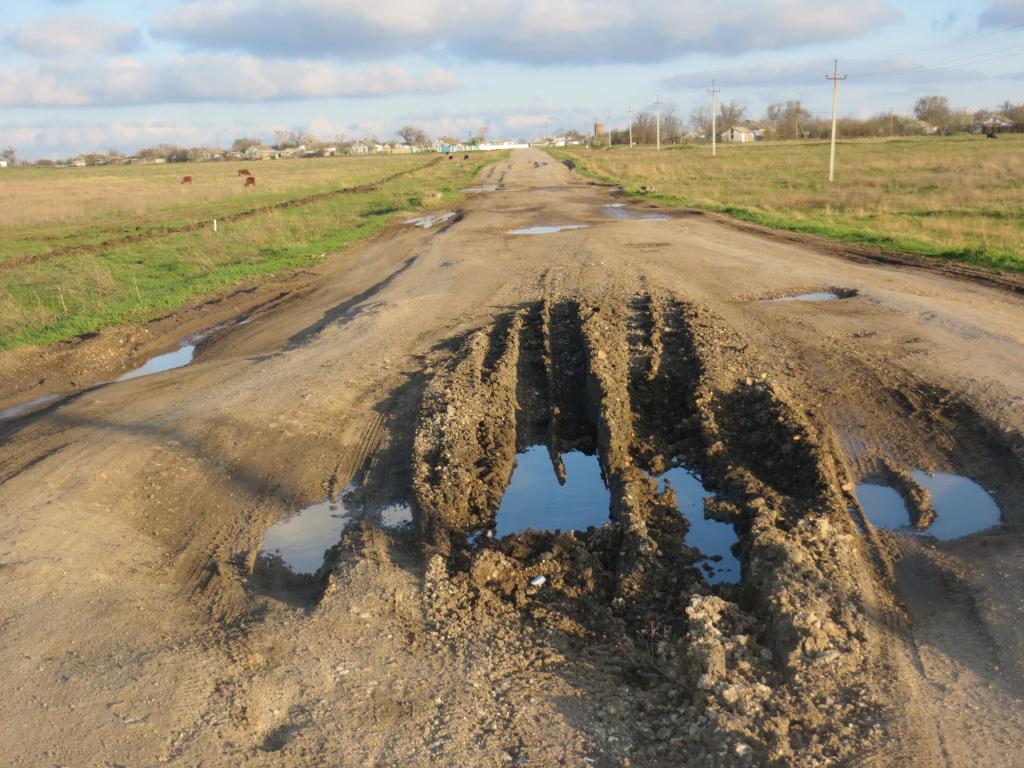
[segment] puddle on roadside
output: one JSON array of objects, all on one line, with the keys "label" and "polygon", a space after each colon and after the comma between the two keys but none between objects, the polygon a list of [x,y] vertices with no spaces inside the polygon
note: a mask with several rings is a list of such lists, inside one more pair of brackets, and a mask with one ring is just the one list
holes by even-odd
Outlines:
[{"label": "puddle on roadside", "polygon": [[191,363],[197,346],[193,342],[199,340],[194,338],[187,339],[184,344],[174,351],[153,357],[141,366],[125,373],[114,380],[116,382],[121,382],[182,367]]},{"label": "puddle on roadside", "polygon": [[342,499],[336,502],[325,500],[308,506],[291,516],[272,525],[266,530],[259,556],[266,558],[278,557],[294,574],[313,574],[322,566],[327,550],[339,541],[345,528],[353,522],[353,516]]},{"label": "puddle on roadside", "polygon": [[477,193],[482,193],[495,192],[499,189],[497,184],[485,184],[464,188],[463,192],[472,194]]},{"label": "puddle on roadside", "polygon": [[801,302],[821,302],[839,300],[852,298],[858,295],[858,291],[851,289],[832,289],[827,291],[818,291],[766,299],[761,300],[767,303],[796,301]]},{"label": "puddle on roadside", "polygon": [[613,218],[623,220],[641,220],[662,221],[671,219],[668,215],[655,213],[646,213],[628,208],[622,203],[612,203],[604,206],[605,214]]},{"label": "puddle on roadside", "polygon": [[735,529],[731,524],[705,518],[703,500],[714,497],[713,493],[706,490],[697,474],[682,467],[674,467],[657,478],[661,483],[660,490],[664,490],[666,482],[671,485],[675,493],[677,509],[687,518],[689,526],[685,541],[688,546],[698,549],[705,557],[701,570],[709,584],[738,583],[740,579],[740,563],[730,548],[739,541]]},{"label": "puddle on roadside", "polygon": [[509,230],[506,234],[515,235],[540,235],[551,234],[567,230],[573,230],[587,228],[588,225],[580,224],[573,224],[571,225],[541,225],[518,229]]},{"label": "puddle on roadside", "polygon": [[954,540],[999,525],[1001,521],[1001,511],[992,496],[975,482],[963,476],[942,472],[931,475],[921,470],[913,470],[910,474],[917,483],[931,493],[932,505],[936,513],[936,519],[928,528],[919,531],[911,527],[909,513],[902,498],[897,491],[887,486],[867,483],[858,485],[856,489],[857,498],[865,514],[874,526],[909,533],[920,533],[944,541]]},{"label": "puddle on roadside", "polygon": [[398,528],[413,524],[413,513],[411,505],[404,503],[392,503],[382,508],[378,513],[381,525],[386,528]]},{"label": "puddle on roadside", "polygon": [[425,229],[429,229],[435,226],[451,220],[457,216],[456,212],[452,211],[447,211],[442,213],[430,214],[406,220],[405,224],[414,226]]},{"label": "puddle on roadside", "polygon": [[4,421],[16,419],[42,409],[48,405],[60,399],[62,395],[45,395],[16,405],[0,411],[0,421]]},{"label": "puddle on roadside", "polygon": [[578,451],[572,451],[561,455],[566,474],[566,482],[561,485],[546,445],[534,445],[516,456],[516,466],[496,513],[496,534],[498,538],[530,529],[539,530],[585,530],[589,527],[599,527],[610,520],[610,493],[605,484],[597,455],[590,456]]}]

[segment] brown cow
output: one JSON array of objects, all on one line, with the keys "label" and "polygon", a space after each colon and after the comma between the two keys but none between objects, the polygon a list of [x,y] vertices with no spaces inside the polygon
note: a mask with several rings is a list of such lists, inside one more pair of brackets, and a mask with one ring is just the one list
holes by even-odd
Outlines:
[{"label": "brown cow", "polygon": [[191,184],[192,182],[192,177],[189,175],[187,175],[182,178],[181,183],[182,184]]},{"label": "brown cow", "polygon": [[244,168],[238,170],[237,175],[242,176],[251,176],[251,174],[249,170]]},{"label": "brown cow", "polygon": [[452,154],[450,152],[447,156],[447,158],[450,162],[451,161],[454,159]]},{"label": "brown cow", "polygon": [[252,186],[256,186],[256,180],[254,176],[250,175],[245,178],[244,187]]},{"label": "brown cow", "polygon": [[471,157],[467,154],[465,154],[463,159],[465,160],[469,160],[470,158]]}]

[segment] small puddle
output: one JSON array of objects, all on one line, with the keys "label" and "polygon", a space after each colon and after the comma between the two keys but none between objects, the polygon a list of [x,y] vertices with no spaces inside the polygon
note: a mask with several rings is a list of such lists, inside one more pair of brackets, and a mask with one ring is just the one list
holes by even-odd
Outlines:
[{"label": "small puddle", "polygon": [[469,194],[495,192],[499,189],[497,184],[486,184],[466,188],[462,191]]},{"label": "small puddle", "polygon": [[623,220],[644,220],[661,221],[668,220],[672,218],[664,214],[650,213],[645,213],[627,208],[623,203],[614,203],[604,206],[605,214],[613,218]]},{"label": "small puddle", "polygon": [[549,225],[543,225],[517,229],[509,230],[507,234],[514,235],[540,235],[551,234],[567,230],[572,230],[585,228],[589,225],[577,224],[571,225],[561,225],[557,226]]},{"label": "small puddle", "polygon": [[590,456],[578,451],[572,451],[561,455],[566,474],[566,481],[561,485],[546,445],[535,445],[517,455],[515,467],[496,514],[496,537],[529,530],[584,530],[592,526],[598,528],[610,519],[610,493],[605,484],[597,456]]},{"label": "small puddle", "polygon": [[852,298],[858,295],[858,291],[851,289],[831,289],[833,290],[811,292],[788,296],[766,299],[762,300],[769,303],[778,302],[789,302],[793,301],[806,302],[821,302],[838,300]]},{"label": "small puddle", "polygon": [[411,219],[404,222],[408,225],[412,225],[424,229],[428,229],[452,219],[457,215],[453,210],[436,214],[429,214]]},{"label": "small puddle", "polygon": [[19,404],[0,411],[0,421],[13,420],[42,409],[61,398],[61,395],[45,395]]},{"label": "small puddle", "polygon": [[411,505],[402,503],[394,503],[386,506],[379,511],[380,522],[383,527],[390,528],[397,528],[411,525],[413,521],[413,514]]},{"label": "small puddle", "polygon": [[688,519],[689,527],[685,540],[687,545],[697,549],[707,558],[702,569],[708,584],[729,583],[738,583],[740,579],[740,563],[732,552],[732,546],[739,541],[733,525],[706,518],[704,514],[704,500],[713,497],[713,493],[706,490],[697,475],[683,467],[674,467],[657,478],[662,481],[661,491],[667,482],[675,492],[677,508]]},{"label": "small puddle", "polygon": [[931,475],[921,470],[913,470],[910,474],[917,483],[931,493],[932,505],[936,512],[936,519],[929,527],[921,531],[911,528],[909,514],[902,498],[897,491],[887,486],[874,484],[859,484],[856,490],[858,501],[871,523],[877,527],[932,536],[943,541],[954,540],[999,525],[1001,521],[1001,513],[994,499],[977,483],[963,476],[942,472]]},{"label": "small puddle", "polygon": [[174,351],[153,357],[140,367],[122,374],[114,381],[119,382],[133,379],[182,367],[192,362],[196,347],[194,341],[199,340],[194,338],[187,339],[184,344]]},{"label": "small puddle", "polygon": [[342,501],[334,502],[326,500],[308,506],[287,519],[277,522],[266,530],[259,556],[269,558],[277,556],[295,574],[311,574],[319,570],[325,558],[326,551],[339,541],[343,530],[353,522],[353,516]]}]

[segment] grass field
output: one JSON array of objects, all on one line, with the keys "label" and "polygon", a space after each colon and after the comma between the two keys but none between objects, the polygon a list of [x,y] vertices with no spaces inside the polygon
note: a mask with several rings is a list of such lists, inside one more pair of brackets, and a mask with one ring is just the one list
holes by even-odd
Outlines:
[{"label": "grass field", "polygon": [[627,194],[637,194],[642,184],[656,188],[648,199],[727,213],[737,218],[781,229],[817,234],[843,241],[967,262],[991,268],[1024,272],[1024,136],[1006,135],[993,142],[982,137],[931,137],[887,140],[859,140],[840,142],[837,152],[837,181],[831,185],[827,181],[829,145],[825,142],[769,142],[746,145],[720,145],[717,159],[711,157],[709,145],[688,145],[655,151],[651,148],[600,150],[559,150],[553,153],[561,159],[572,158],[586,175],[622,185]]},{"label": "grass field", "polygon": [[[119,322],[139,321],[244,280],[300,267],[384,227],[396,213],[453,201],[484,165],[498,159],[496,153],[475,155],[470,162],[436,162],[436,154],[238,163],[159,165],[77,169],[8,168],[0,177],[0,349],[67,339]],[[243,188],[237,169],[247,167],[258,180],[255,188]],[[370,185],[377,187],[350,194],[330,195],[334,190]],[[193,176],[193,185],[179,184],[185,174]],[[217,234],[210,225],[213,217],[219,219]]]}]

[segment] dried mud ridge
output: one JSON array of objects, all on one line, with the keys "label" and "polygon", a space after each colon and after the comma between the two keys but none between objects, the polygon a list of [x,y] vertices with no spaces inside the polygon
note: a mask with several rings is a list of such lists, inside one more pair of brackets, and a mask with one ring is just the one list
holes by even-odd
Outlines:
[{"label": "dried mud ridge", "polygon": [[[421,539],[433,555],[427,572],[427,606],[439,643],[457,643],[506,610],[518,611],[531,629],[549,638],[570,678],[584,687],[603,719],[597,733],[604,754],[637,765],[808,765],[869,755],[891,737],[892,720],[871,682],[886,671],[873,646],[870,586],[875,580],[856,536],[839,467],[820,443],[810,419],[742,356],[743,345],[708,312],[666,296],[644,294],[618,303],[597,304],[569,296],[553,297],[502,316],[492,326],[474,334],[426,386],[414,443],[413,483]],[[490,529],[520,449],[546,443],[554,460],[567,449],[597,453],[611,496],[611,522],[584,532],[528,532],[496,540],[473,534]],[[737,528],[743,580],[737,585],[707,586],[698,569],[700,554],[683,543],[688,523],[652,478],[677,462],[697,470],[716,495],[708,514]],[[542,588],[529,585],[540,574],[548,580]]]},{"label": "dried mud ridge", "polygon": [[[109,248],[143,241],[172,234],[198,231],[212,227],[209,219],[184,225],[155,228],[151,228],[143,234],[126,235],[96,243],[73,245],[56,248],[40,253],[0,262],[0,269],[13,269],[67,255],[83,253],[94,253]],[[372,182],[289,199],[276,203],[221,216],[217,220],[223,223],[241,220],[272,211],[296,207],[343,195],[359,194],[375,191],[384,185],[400,178],[420,172],[436,165],[440,162],[440,158],[436,158],[424,165],[392,174]]]}]

